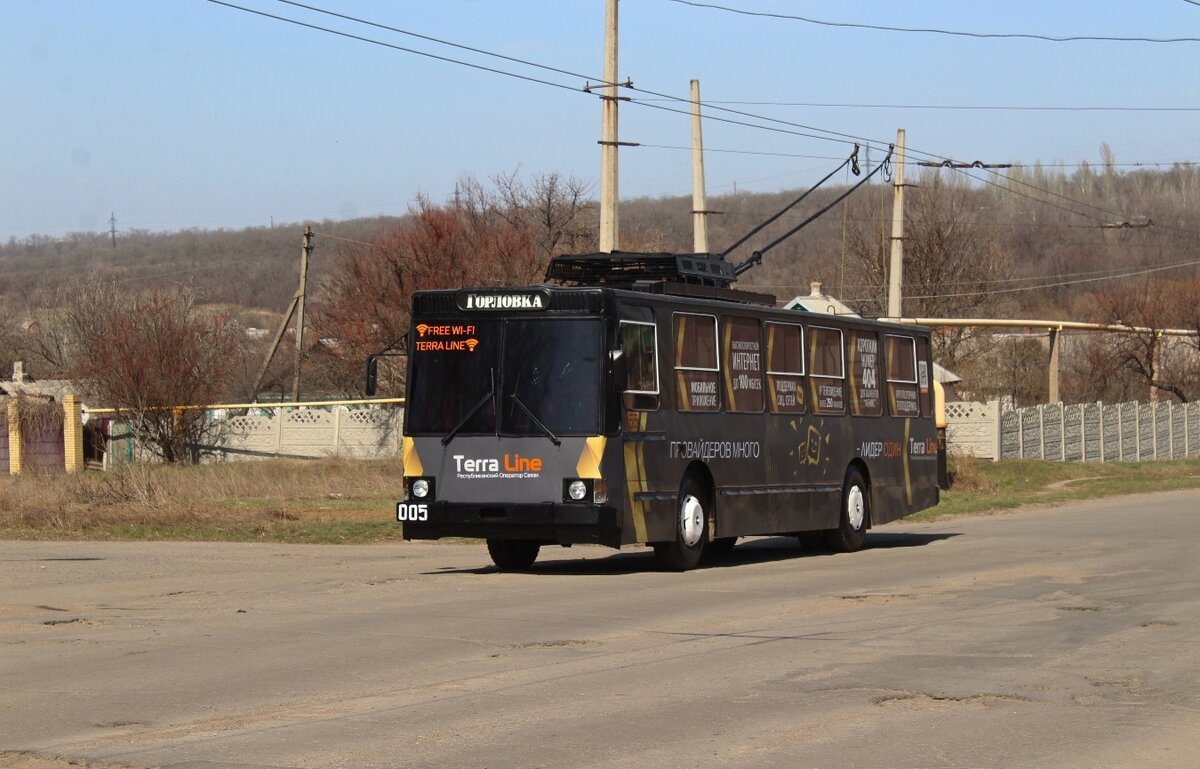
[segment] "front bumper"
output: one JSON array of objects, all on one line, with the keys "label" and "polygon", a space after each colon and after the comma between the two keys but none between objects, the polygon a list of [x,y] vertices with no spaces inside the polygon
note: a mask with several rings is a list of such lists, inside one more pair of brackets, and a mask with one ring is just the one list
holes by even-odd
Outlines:
[{"label": "front bumper", "polygon": [[606,505],[550,503],[536,504],[483,504],[436,501],[428,504],[428,520],[403,522],[403,535],[406,540],[428,540],[451,537],[515,540],[532,540],[546,543],[569,544],[600,544],[616,548],[621,545],[621,531],[617,509]]}]

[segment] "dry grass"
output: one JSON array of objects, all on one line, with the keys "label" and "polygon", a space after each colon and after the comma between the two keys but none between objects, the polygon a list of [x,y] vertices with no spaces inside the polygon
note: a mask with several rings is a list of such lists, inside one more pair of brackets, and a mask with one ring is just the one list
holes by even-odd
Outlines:
[{"label": "dry grass", "polygon": [[329,459],[316,461],[269,460],[189,467],[135,464],[104,473],[91,471],[72,475],[26,475],[0,480],[0,537],[188,538],[193,539],[281,539],[287,541],[360,541],[398,536],[392,507],[400,490],[402,470],[400,461],[362,461]]}]

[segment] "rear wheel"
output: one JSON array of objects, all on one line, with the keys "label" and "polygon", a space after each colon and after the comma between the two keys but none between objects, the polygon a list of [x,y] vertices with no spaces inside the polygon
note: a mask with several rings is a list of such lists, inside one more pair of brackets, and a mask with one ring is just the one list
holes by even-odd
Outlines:
[{"label": "rear wheel", "polygon": [[702,556],[707,535],[707,520],[708,494],[705,487],[689,474],[683,478],[678,498],[676,521],[676,535],[673,541],[653,544],[655,555],[665,568],[675,571],[685,571],[696,567]]},{"label": "rear wheel", "polygon": [[487,539],[487,545],[489,553],[496,567],[503,571],[519,571],[528,570],[535,561],[540,549],[540,542],[528,540],[507,540]]},{"label": "rear wheel", "polygon": [[851,468],[847,474],[843,489],[841,504],[841,511],[838,528],[824,532],[825,545],[836,552],[853,552],[862,548],[870,518],[870,501],[869,488],[863,475],[857,468]]}]

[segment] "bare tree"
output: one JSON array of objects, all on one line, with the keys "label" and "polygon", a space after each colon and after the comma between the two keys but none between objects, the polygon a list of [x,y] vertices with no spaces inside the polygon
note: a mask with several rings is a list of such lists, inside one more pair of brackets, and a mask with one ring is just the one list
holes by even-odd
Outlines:
[{"label": "bare tree", "polygon": [[212,404],[225,395],[225,377],[238,352],[238,335],[227,323],[197,313],[192,293],[184,289],[130,294],[112,284],[96,284],[78,289],[76,299],[65,308],[64,322],[73,344],[69,371],[99,403],[114,408],[126,419],[141,442],[156,449],[165,462],[189,461],[205,433],[205,411],[178,407]]},{"label": "bare tree", "polygon": [[[322,286],[322,300],[317,303],[313,323],[324,345],[310,354],[314,373],[322,373],[325,387],[360,393],[362,364],[366,356],[387,349],[399,349],[408,332],[414,290],[481,285],[522,285],[538,279],[546,266],[522,217],[502,216],[469,188],[455,206],[439,207],[419,197],[410,220],[401,226],[384,231],[367,243],[344,243],[339,251],[339,261]],[[403,382],[398,369],[381,371],[381,390],[399,390]]]},{"label": "bare tree", "polygon": [[[1004,295],[996,293],[997,279],[1010,275],[1011,264],[1004,251],[979,223],[983,197],[957,176],[948,177],[936,168],[922,173],[906,201],[903,288],[903,314],[912,317],[974,317],[1000,314],[1006,306]],[[868,210],[869,201],[857,208],[856,225],[847,235],[847,247],[867,280],[879,288],[873,308],[882,313],[890,256],[886,243],[881,243],[879,217]],[[935,356],[952,368],[981,353],[985,347],[972,342],[977,332],[960,327],[935,336]]]}]

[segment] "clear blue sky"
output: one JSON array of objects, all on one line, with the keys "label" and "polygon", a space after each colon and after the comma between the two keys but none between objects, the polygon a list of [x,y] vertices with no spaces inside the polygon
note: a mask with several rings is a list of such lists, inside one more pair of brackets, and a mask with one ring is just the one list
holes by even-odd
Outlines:
[{"label": "clear blue sky", "polygon": [[[600,102],[579,90],[583,81],[308,12],[273,0],[230,0],[240,5],[466,61],[554,81],[570,89],[535,84],[294,26],[197,0],[0,0],[0,238],[107,229],[111,211],[120,230],[217,229],[404,212],[418,192],[447,201],[461,177],[558,172],[595,182],[599,175]],[[621,0],[619,73],[643,89],[686,97],[689,79],[699,79],[705,101],[1054,107],[1065,106],[1192,108],[1167,112],[974,111],[745,105],[736,109],[887,143],[904,126],[910,148],[947,157],[995,162],[1098,162],[1101,142],[1109,142],[1119,164],[1200,160],[1200,44],[986,39],[841,28],[693,6],[667,0]],[[823,0],[711,0],[727,7],[842,22],[997,33],[1200,38],[1200,6],[1187,0],[1011,0],[845,1]],[[604,0],[310,0],[311,5],[596,78],[602,74]],[[804,187],[823,175],[838,161],[712,152],[706,158],[709,194]],[[621,198],[690,194],[690,159],[687,151],[642,147],[621,150]],[[704,127],[706,148],[844,158],[850,145],[709,121]],[[688,117],[635,104],[621,105],[621,140],[682,148],[691,141]]]}]

